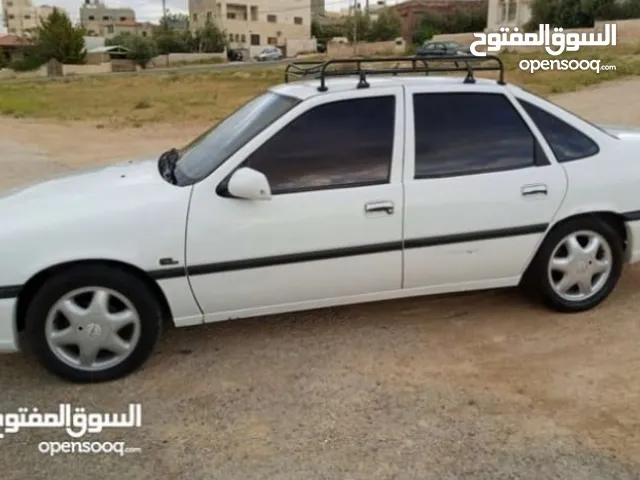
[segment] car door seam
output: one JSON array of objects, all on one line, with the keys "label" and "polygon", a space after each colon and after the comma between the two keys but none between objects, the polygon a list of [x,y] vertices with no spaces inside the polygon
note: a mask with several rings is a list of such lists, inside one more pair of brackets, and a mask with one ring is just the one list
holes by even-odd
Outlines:
[{"label": "car door seam", "polygon": [[184,260],[185,274],[188,285],[193,297],[194,301],[202,316],[202,320],[204,323],[204,310],[201,305],[192,284],[191,280],[191,276],[189,272],[188,249],[188,238],[189,226],[191,207],[195,190],[195,185],[193,185],[189,197],[188,205],[186,215],[185,227],[184,236]]},{"label": "car door seam", "polygon": [[406,86],[402,86],[401,90],[402,100],[401,98],[402,112],[401,123],[402,133],[401,169],[401,217],[401,283],[400,288],[405,289],[405,245],[406,219],[406,187],[405,183],[406,167],[406,158],[408,138],[407,118],[408,114]]}]

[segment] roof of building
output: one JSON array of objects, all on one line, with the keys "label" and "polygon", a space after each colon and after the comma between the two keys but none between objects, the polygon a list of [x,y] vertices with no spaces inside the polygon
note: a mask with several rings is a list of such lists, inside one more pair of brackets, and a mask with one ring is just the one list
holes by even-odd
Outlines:
[{"label": "roof of building", "polygon": [[84,37],[85,47],[86,50],[90,50],[101,47],[105,46],[106,37],[92,36],[86,36]]},{"label": "roof of building", "polygon": [[87,53],[124,53],[129,51],[129,49],[125,47],[118,45],[113,45],[111,46],[106,46],[98,47],[93,49],[87,50]]},{"label": "roof of building", "polygon": [[30,45],[32,43],[29,39],[15,35],[5,35],[0,37],[0,46],[7,47],[13,47]]},{"label": "roof of building", "polygon": [[128,19],[118,21],[114,23],[118,26],[136,26],[137,24],[135,19],[131,18],[126,18]]}]

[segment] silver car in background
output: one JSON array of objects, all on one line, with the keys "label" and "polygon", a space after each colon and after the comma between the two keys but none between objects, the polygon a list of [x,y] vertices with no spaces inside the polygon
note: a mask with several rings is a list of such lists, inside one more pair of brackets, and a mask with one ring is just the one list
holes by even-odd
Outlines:
[{"label": "silver car in background", "polygon": [[277,47],[268,47],[264,49],[255,57],[257,61],[267,61],[280,60],[283,58],[283,54],[281,50]]}]

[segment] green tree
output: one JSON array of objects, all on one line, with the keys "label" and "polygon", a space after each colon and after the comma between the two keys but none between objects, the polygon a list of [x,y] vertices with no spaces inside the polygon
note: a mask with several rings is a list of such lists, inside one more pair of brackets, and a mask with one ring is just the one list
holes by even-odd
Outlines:
[{"label": "green tree", "polygon": [[371,21],[369,15],[358,9],[355,14],[348,17],[344,24],[345,32],[344,32],[349,41],[353,42],[354,38],[359,41],[366,40],[370,37]]},{"label": "green tree", "polygon": [[204,27],[196,31],[194,37],[194,43],[196,47],[196,51],[206,53],[215,53],[222,52],[227,45],[227,41],[225,33],[214,23],[209,20],[207,20]]},{"label": "green tree", "polygon": [[132,36],[131,40],[126,46],[129,50],[128,58],[132,60],[143,69],[146,68],[150,60],[156,56],[157,52],[155,44],[151,39],[139,36]]},{"label": "green tree", "polygon": [[173,13],[167,12],[167,14],[161,19],[160,23],[163,24],[163,23],[176,30],[184,29],[188,29],[189,23],[189,16],[185,14],[179,13]]},{"label": "green tree", "polygon": [[401,21],[400,17],[394,9],[386,8],[381,10],[376,19],[372,24],[369,33],[369,41],[387,41],[394,40],[400,36],[401,32]]},{"label": "green tree", "polygon": [[411,41],[413,45],[422,45],[426,41],[432,40],[433,36],[437,34],[437,31],[431,26],[426,26],[417,28],[413,33]]},{"label": "green tree", "polygon": [[157,47],[153,39],[136,35],[129,32],[121,32],[112,38],[105,41],[105,44],[114,46],[116,45],[121,46],[129,50],[127,57],[142,68],[146,68],[150,60],[157,55],[158,52]]},{"label": "green tree", "polygon": [[311,36],[317,38],[315,39],[319,39],[323,36],[322,27],[320,24],[316,19],[312,19],[311,26]]},{"label": "green tree", "polygon": [[325,23],[321,23],[313,19],[311,27],[311,33],[318,41],[326,43],[335,37],[343,37],[347,36],[344,21],[333,21]]},{"label": "green tree", "polygon": [[38,57],[43,63],[51,59],[55,59],[64,64],[83,64],[86,60],[86,53],[84,40],[83,36],[84,30],[73,25],[69,17],[61,10],[54,8],[52,13],[48,17],[41,21],[40,25],[32,33],[34,44],[34,56]]},{"label": "green tree", "polygon": [[531,5],[531,18],[526,27],[527,30],[537,30],[540,24],[549,24],[553,27],[572,28],[585,28],[593,26],[596,17],[595,12],[607,13],[611,14],[617,10],[616,2],[586,0],[534,0]]},{"label": "green tree", "polygon": [[135,35],[129,32],[121,32],[111,38],[105,40],[105,45],[110,46],[115,46],[115,45],[128,47],[131,43]]},{"label": "green tree", "polygon": [[153,32],[153,37],[160,54],[181,53],[186,53],[194,51],[195,47],[193,37],[188,28],[188,17],[181,14],[168,14],[160,20],[160,24]]}]

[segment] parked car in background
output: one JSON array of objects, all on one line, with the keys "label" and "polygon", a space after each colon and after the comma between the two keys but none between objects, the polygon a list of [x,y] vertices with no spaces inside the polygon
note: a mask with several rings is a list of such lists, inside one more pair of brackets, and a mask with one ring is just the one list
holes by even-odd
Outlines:
[{"label": "parked car in background", "polygon": [[228,49],[227,53],[227,57],[228,61],[242,61],[244,57],[243,53],[241,49]]},{"label": "parked car in background", "polygon": [[470,55],[469,47],[465,47],[458,43],[453,41],[449,42],[427,41],[417,49],[416,54],[418,56],[423,56],[427,55],[431,56],[438,55],[446,56],[457,55]]},{"label": "parked car in background", "polygon": [[283,54],[281,50],[277,47],[267,47],[260,52],[255,58],[259,61],[269,61],[280,60],[283,58]]}]

